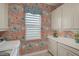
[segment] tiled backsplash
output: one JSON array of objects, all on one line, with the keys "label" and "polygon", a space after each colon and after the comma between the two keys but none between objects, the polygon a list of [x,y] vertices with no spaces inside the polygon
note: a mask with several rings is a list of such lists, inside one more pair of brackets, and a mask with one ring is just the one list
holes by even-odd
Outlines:
[{"label": "tiled backsplash", "polygon": [[75,33],[71,31],[63,31],[65,32],[61,32],[60,35],[61,36],[65,37],[74,38]]},{"label": "tiled backsplash", "polygon": [[0,37],[2,37],[2,35],[7,31],[0,31]]},{"label": "tiled backsplash", "polygon": [[[70,38],[74,38],[75,34],[74,32],[70,31],[63,31],[61,32],[57,32],[58,36],[63,37]],[[54,30],[52,33],[53,36],[54,32]]]}]

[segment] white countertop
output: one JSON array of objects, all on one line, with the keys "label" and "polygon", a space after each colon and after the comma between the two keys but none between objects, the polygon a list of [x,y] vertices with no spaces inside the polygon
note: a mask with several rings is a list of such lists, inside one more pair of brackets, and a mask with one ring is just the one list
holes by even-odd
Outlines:
[{"label": "white countertop", "polygon": [[75,39],[69,38],[60,37],[56,38],[52,36],[48,36],[48,38],[56,41],[65,45],[69,46],[78,50],[79,50],[79,43],[77,43],[76,44]]},{"label": "white countertop", "polygon": [[20,41],[18,40],[14,40],[12,41],[6,41],[1,44],[0,45],[0,51],[3,51],[13,49],[19,46],[20,45]]}]

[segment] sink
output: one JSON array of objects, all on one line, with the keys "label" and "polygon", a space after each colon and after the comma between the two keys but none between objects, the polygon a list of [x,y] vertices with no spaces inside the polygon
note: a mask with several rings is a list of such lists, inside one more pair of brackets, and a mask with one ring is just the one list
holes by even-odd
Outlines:
[{"label": "sink", "polygon": [[4,51],[0,51],[0,56],[10,56],[10,54]]},{"label": "sink", "polygon": [[6,41],[5,40],[1,42],[0,41],[0,45],[4,44]]}]

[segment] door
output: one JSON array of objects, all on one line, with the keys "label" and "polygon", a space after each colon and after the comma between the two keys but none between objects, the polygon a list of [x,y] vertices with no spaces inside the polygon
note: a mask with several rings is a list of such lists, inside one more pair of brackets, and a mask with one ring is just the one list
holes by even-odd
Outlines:
[{"label": "door", "polygon": [[67,30],[72,29],[73,25],[73,11],[72,4],[65,4],[63,5],[62,6],[63,10],[62,11],[63,15],[62,13],[62,28],[63,30]]},{"label": "door", "polygon": [[67,54],[67,56],[78,56],[70,51],[68,51]]},{"label": "door", "polygon": [[52,12],[52,28],[55,30],[61,30],[61,21],[62,11],[62,7],[61,6],[59,7]]},{"label": "door", "polygon": [[64,48],[63,48],[61,44],[58,44],[58,56],[67,56],[67,50]]},{"label": "door", "polygon": [[58,56],[76,56],[78,55],[72,52],[71,51],[70,47],[66,46],[62,44],[58,43]]},{"label": "door", "polygon": [[57,18],[56,11],[55,9],[52,13],[52,24],[51,22],[52,26],[52,29],[55,30],[58,28],[58,23]]},{"label": "door", "polygon": [[48,39],[48,49],[53,55],[57,56],[57,42],[51,39]]},{"label": "door", "polygon": [[73,10],[74,14],[73,13],[74,16],[74,28],[77,29],[79,28],[79,4],[73,4],[73,6],[74,12]]},{"label": "door", "polygon": [[8,9],[7,4],[3,4],[5,3],[1,4],[0,2],[0,31],[3,31],[7,29],[8,27]]}]

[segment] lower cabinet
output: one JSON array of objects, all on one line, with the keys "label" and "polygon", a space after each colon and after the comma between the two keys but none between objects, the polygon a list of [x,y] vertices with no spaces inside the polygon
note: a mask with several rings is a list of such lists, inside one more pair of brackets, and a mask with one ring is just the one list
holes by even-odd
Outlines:
[{"label": "lower cabinet", "polygon": [[51,54],[52,52],[52,55],[57,56],[57,42],[51,39],[48,39],[48,49]]},{"label": "lower cabinet", "polygon": [[55,56],[79,56],[79,50],[77,50],[68,46],[67,46],[56,41],[51,39],[48,39],[48,48],[49,52],[53,54]]},{"label": "lower cabinet", "polygon": [[77,55],[69,51],[68,50],[67,56],[77,56]]},{"label": "lower cabinet", "polygon": [[65,45],[58,43],[58,56],[76,56],[78,55],[74,53],[69,50]]},{"label": "lower cabinet", "polygon": [[67,54],[67,50],[60,45],[58,43],[58,56],[66,56]]}]

